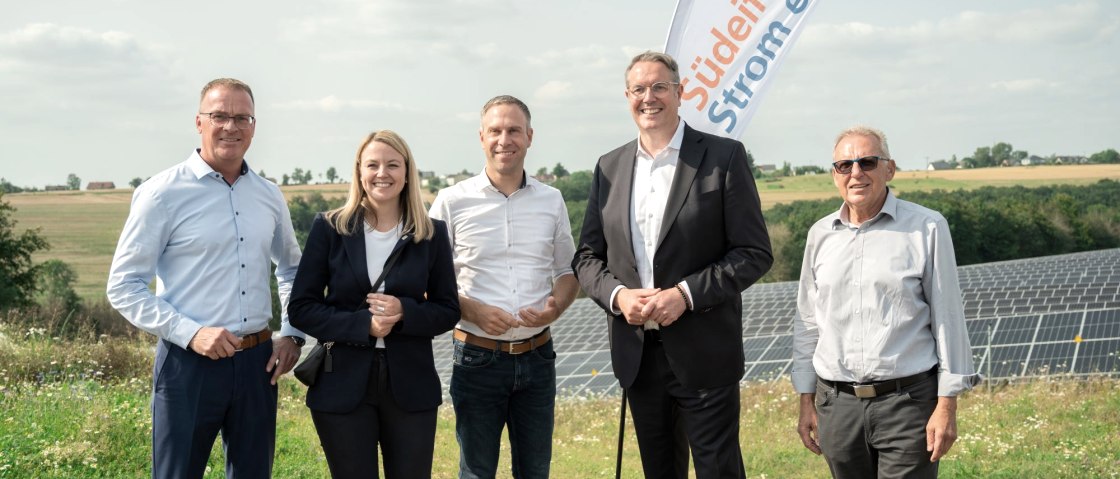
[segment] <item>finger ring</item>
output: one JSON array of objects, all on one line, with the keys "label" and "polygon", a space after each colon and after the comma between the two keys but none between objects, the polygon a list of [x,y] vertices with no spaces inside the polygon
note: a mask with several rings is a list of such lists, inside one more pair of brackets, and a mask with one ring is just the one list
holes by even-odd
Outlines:
[{"label": "finger ring", "polygon": [[378,306],[377,309],[378,312],[382,312],[383,313],[385,312],[385,308],[382,306]]}]

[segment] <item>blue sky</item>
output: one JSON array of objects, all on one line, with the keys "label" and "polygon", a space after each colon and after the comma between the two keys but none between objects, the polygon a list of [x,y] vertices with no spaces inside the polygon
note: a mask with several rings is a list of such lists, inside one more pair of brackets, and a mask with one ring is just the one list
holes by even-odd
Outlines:
[{"label": "blue sky", "polygon": [[[623,93],[623,71],[630,56],[645,49],[661,49],[675,5],[674,0],[634,0],[546,2],[519,0],[311,0],[299,2],[248,1],[208,3],[61,0],[5,6],[0,32],[0,176],[22,187],[64,183],[67,174],[125,184],[131,177],[147,177],[186,158],[199,141],[193,125],[200,87],[213,77],[232,76],[252,84],[257,98],[258,130],[248,157],[253,168],[277,177],[298,167],[320,173],[332,166],[346,172],[363,135],[381,127],[397,130],[410,142],[421,168],[441,173],[480,169],[484,161],[477,134],[477,111],[488,98],[505,92],[523,98],[533,111],[535,135],[526,166],[531,171],[560,162],[572,171],[592,168],[599,155],[636,136]],[[1003,140],[1034,154],[1086,154],[1120,146],[1120,60],[1120,2],[987,1],[900,2],[861,0],[821,1],[742,139],[760,163],[827,164],[835,132],[859,122],[884,128],[900,166],[907,170]]]}]

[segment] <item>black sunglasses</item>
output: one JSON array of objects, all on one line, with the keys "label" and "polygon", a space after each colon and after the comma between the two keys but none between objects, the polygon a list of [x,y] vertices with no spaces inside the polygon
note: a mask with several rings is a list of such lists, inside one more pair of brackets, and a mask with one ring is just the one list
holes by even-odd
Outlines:
[{"label": "black sunglasses", "polygon": [[858,163],[861,171],[865,172],[874,170],[878,165],[880,160],[890,161],[890,159],[877,156],[868,156],[860,158],[839,161],[832,164],[835,171],[840,174],[850,174],[853,168],[853,164]]}]

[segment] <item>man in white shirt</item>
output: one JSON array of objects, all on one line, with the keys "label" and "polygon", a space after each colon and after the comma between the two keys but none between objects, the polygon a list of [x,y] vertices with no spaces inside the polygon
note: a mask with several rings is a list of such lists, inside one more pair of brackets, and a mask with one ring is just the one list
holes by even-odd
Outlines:
[{"label": "man in white shirt", "polygon": [[570,266],[574,250],[567,210],[560,192],[524,174],[524,160],[533,135],[528,107],[515,97],[503,95],[487,101],[481,112],[480,140],[486,157],[485,172],[440,191],[429,212],[432,218],[445,221],[449,228],[460,295],[461,319],[454,332],[454,366],[450,389],[456,416],[456,436],[460,446],[460,478],[495,478],[502,430],[508,426],[512,457],[512,475],[516,478],[548,478],[550,465],[555,393],[555,355],[549,327],[573,301],[579,288]]},{"label": "man in white shirt", "polygon": [[841,132],[834,145],[832,175],[844,203],[838,211],[820,220],[809,229],[798,293],[798,315],[794,323],[793,387],[800,395],[799,435],[806,449],[824,456],[835,478],[931,478],[937,475],[937,461],[947,453],[956,438],[956,397],[981,381],[974,369],[966,328],[952,241],[946,219],[937,212],[896,198],[887,186],[896,171],[884,133],[872,127],[854,127]]},{"label": "man in white shirt", "polygon": [[[278,186],[256,175],[243,159],[255,132],[254,100],[248,84],[226,77],[209,82],[203,89],[196,124],[202,144],[187,160],[150,178],[137,188],[115,253],[106,291],[111,305],[137,327],[160,338],[155,359],[152,408],[153,478],[202,478],[215,437],[221,432],[226,456],[226,475],[230,478],[270,478],[274,449],[278,378],[292,368],[299,357],[304,334],[288,325],[286,312],[282,313],[280,335],[274,339],[268,325],[272,315],[270,268],[274,262],[284,312],[300,256],[287,205]],[[158,288],[154,295],[148,287],[154,277]]]}]

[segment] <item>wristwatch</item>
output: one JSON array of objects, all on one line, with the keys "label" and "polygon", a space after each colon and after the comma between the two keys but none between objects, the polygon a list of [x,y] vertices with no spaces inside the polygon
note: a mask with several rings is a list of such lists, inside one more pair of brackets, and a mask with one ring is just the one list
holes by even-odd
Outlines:
[{"label": "wristwatch", "polygon": [[305,339],[297,336],[285,336],[289,339],[299,347],[303,347],[305,345],[306,341]]}]

